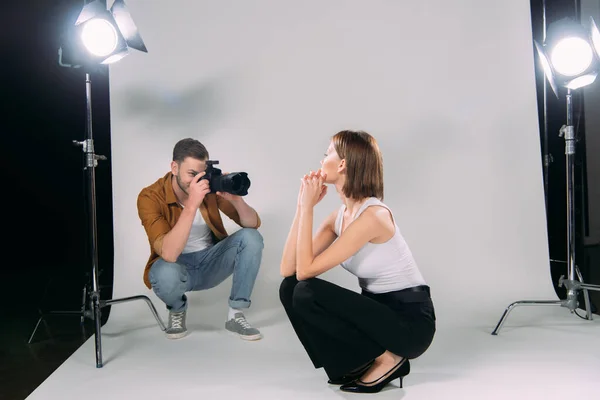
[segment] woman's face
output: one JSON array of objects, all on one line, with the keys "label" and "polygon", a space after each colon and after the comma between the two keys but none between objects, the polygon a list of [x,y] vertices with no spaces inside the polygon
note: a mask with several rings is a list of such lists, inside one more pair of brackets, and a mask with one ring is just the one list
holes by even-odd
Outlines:
[{"label": "woman's face", "polygon": [[325,183],[331,183],[336,182],[339,177],[339,174],[343,165],[342,161],[336,151],[334,147],[333,142],[330,142],[329,146],[324,156],[325,156],[321,161],[321,166],[322,172],[327,175]]}]

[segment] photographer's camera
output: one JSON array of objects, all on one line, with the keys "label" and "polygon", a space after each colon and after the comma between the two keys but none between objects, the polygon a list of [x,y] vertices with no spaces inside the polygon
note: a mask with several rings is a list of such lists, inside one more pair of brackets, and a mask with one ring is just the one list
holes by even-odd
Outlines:
[{"label": "photographer's camera", "polygon": [[200,180],[204,180],[205,179],[209,181],[210,193],[223,192],[230,193],[234,195],[243,196],[248,195],[248,188],[250,187],[251,183],[246,172],[236,172],[223,175],[221,169],[214,167],[214,165],[219,164],[219,160],[207,160],[205,174]]}]

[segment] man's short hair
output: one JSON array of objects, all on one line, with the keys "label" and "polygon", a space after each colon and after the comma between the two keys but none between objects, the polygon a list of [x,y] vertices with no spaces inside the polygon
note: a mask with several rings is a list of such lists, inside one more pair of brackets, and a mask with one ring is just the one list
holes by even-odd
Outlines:
[{"label": "man's short hair", "polygon": [[190,157],[203,161],[209,159],[209,154],[207,150],[204,145],[197,140],[192,138],[186,138],[177,142],[174,147],[173,152],[173,160],[179,164],[185,160],[185,158]]}]

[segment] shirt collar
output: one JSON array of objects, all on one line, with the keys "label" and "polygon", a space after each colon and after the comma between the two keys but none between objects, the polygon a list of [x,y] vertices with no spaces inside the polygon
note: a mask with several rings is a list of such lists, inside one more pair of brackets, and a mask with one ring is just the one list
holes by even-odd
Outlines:
[{"label": "shirt collar", "polygon": [[165,191],[167,204],[178,204],[178,200],[174,192],[173,187],[173,176],[172,172],[170,172],[165,175]]}]

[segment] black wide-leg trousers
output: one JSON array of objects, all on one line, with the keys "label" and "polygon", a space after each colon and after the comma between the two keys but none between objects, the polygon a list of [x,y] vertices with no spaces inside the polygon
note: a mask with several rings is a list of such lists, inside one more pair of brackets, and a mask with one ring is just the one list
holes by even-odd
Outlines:
[{"label": "black wide-leg trousers", "polygon": [[387,350],[402,357],[413,359],[423,354],[431,344],[435,333],[435,313],[428,286],[424,286],[380,294],[373,294],[365,291],[358,293],[318,278],[298,281],[294,275],[284,279],[280,286],[280,300],[297,335],[316,369],[323,367],[329,378],[338,378],[378,357]]}]

